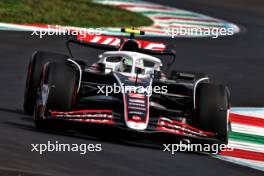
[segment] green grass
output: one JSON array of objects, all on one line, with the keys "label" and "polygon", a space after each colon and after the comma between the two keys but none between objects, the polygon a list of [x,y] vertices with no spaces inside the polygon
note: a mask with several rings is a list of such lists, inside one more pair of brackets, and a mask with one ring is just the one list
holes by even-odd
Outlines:
[{"label": "green grass", "polygon": [[75,26],[86,27],[133,27],[150,25],[153,23],[150,19],[139,14],[120,9],[115,7],[97,4],[93,3],[89,0],[0,0],[0,22],[14,23],[23,24],[54,24]]}]

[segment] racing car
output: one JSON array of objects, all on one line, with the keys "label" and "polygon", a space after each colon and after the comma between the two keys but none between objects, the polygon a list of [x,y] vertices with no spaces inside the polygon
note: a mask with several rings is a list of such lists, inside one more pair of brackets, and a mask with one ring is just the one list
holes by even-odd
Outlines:
[{"label": "racing car", "polygon": [[[211,83],[207,74],[173,70],[168,77],[163,70],[169,68],[175,60],[175,51],[167,48],[165,43],[140,40],[136,39],[135,34],[144,35],[143,31],[125,28],[121,31],[131,34],[128,38],[102,35],[98,36],[91,35],[72,37],[68,38],[66,42],[69,54],[62,54],[54,52],[40,51],[34,52],[30,60],[28,68],[24,100],[24,109],[27,114],[34,114],[35,127],[42,129],[46,127],[52,119],[90,123],[106,124],[138,132],[156,132],[179,136],[203,139],[213,139],[219,143],[227,143],[230,102],[230,94],[227,86]],[[74,57],[71,50],[70,44],[77,44],[89,48],[103,50],[94,64],[88,64],[87,60]],[[169,56],[173,59],[164,68],[162,57]]]}]

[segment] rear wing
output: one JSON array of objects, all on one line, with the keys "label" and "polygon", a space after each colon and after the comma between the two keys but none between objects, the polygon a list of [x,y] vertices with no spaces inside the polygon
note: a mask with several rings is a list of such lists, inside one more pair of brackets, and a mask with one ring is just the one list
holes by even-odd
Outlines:
[{"label": "rear wing", "polygon": [[[82,35],[78,34],[76,38],[69,38],[68,41],[71,42],[88,46],[89,47],[105,50],[118,50],[123,42],[124,42],[131,39],[127,38],[124,38],[112,36],[98,35]],[[158,52],[162,52],[166,50],[166,46],[164,43],[160,42],[155,42],[143,40],[136,40],[136,41],[138,44],[140,49],[150,50]]]},{"label": "rear wing", "polygon": [[132,42],[130,41],[137,43],[138,47],[138,48],[137,52],[152,55],[163,55],[172,56],[173,58],[172,62],[168,64],[168,65],[172,64],[175,60],[176,56],[176,54],[175,50],[171,50],[167,48],[166,44],[162,42],[156,42],[144,40],[141,40],[135,39],[135,35],[144,35],[144,32],[139,30],[128,28],[122,28],[121,31],[130,34],[129,38],[125,37],[110,36],[102,35],[98,35],[78,34],[74,39],[73,37],[69,38],[68,39],[66,43],[67,48],[71,57],[73,57],[70,47],[70,43],[74,43],[77,44],[91,48],[104,50],[109,51],[122,50],[122,46],[127,42]]}]

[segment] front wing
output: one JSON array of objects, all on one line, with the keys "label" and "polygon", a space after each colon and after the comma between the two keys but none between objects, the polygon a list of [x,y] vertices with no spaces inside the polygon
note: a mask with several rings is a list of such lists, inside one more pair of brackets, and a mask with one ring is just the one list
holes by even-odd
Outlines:
[{"label": "front wing", "polygon": [[[116,114],[111,110],[76,110],[72,111],[63,112],[59,111],[49,111],[48,119],[58,119],[70,121],[89,123],[106,124],[115,126],[128,129],[127,128],[124,122],[122,122],[120,115]],[[167,117],[163,117],[159,116],[161,117],[153,117],[154,121],[148,122],[150,123],[148,128],[144,130],[140,130],[140,132],[160,132],[178,135],[178,136],[182,136],[196,138],[215,138],[216,134],[209,132],[207,132],[191,126],[185,123],[179,118],[179,120],[173,120]],[[149,118],[152,119],[152,117]]]}]

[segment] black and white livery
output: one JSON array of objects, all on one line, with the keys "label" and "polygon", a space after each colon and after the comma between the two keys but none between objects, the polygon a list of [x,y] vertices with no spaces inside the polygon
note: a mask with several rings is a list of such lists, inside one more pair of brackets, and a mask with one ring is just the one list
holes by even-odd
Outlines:
[{"label": "black and white livery", "polygon": [[[213,139],[220,143],[227,143],[228,124],[228,120],[230,105],[229,92],[226,86],[211,83],[209,78],[206,74],[173,70],[168,77],[162,71],[164,67],[162,57],[168,55],[175,56],[175,52],[165,49],[143,48],[139,41],[135,39],[134,35],[139,31],[130,29],[131,38],[121,38],[119,45],[108,45],[72,38],[68,39],[67,44],[69,51],[69,55],[43,51],[38,51],[34,52],[29,64],[26,84],[24,106],[25,111],[29,114],[34,114],[34,121],[37,128],[45,128],[47,120],[56,119],[81,122],[86,123],[99,123],[111,125],[139,132],[156,132],[174,134],[178,136],[203,139]],[[103,49],[108,51],[102,52],[98,57],[98,61],[91,65],[87,64],[86,60],[73,57],[72,53],[69,46],[70,43],[76,43],[91,48]],[[161,57],[153,57],[158,54]]]}]

